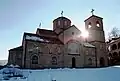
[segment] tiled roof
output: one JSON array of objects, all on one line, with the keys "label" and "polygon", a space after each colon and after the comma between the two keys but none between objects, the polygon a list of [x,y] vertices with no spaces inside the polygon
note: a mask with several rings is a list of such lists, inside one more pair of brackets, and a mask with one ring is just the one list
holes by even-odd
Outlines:
[{"label": "tiled roof", "polygon": [[54,31],[50,30],[42,29],[37,28],[37,33],[38,31],[40,35],[41,34],[44,35],[42,34],[46,35],[57,36],[57,35]]}]

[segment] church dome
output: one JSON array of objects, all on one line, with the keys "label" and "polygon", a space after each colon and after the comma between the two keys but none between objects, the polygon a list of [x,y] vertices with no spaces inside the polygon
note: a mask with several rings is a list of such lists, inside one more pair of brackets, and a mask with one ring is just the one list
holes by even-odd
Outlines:
[{"label": "church dome", "polygon": [[[62,16],[62,17],[59,17],[53,20],[53,30],[55,31],[57,29],[57,31],[60,31],[60,29],[66,29],[71,26],[71,20],[65,17]],[[58,32],[59,33],[59,32]]]},{"label": "church dome", "polygon": [[67,18],[62,16],[63,17],[59,17],[53,20],[53,24],[55,21],[62,20],[66,20],[71,22],[70,19]]}]

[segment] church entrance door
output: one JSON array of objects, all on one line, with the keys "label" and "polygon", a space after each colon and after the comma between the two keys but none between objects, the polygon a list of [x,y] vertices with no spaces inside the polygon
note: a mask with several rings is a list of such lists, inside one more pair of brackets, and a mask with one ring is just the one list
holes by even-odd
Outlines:
[{"label": "church entrance door", "polygon": [[72,68],[75,68],[76,66],[76,60],[74,56],[72,59]]},{"label": "church entrance door", "polygon": [[100,65],[101,67],[105,66],[105,62],[103,57],[101,57],[100,60]]}]

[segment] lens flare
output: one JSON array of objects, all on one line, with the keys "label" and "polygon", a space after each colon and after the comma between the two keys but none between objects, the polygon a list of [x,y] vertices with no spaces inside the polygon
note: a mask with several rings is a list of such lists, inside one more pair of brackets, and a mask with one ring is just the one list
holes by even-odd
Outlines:
[{"label": "lens flare", "polygon": [[88,38],[89,34],[88,31],[84,30],[82,30],[81,36],[85,38]]}]

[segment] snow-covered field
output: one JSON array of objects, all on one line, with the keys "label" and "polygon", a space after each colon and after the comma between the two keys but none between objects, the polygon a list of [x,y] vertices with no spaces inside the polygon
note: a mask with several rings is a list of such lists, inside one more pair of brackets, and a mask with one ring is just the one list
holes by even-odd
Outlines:
[{"label": "snow-covered field", "polygon": [[15,70],[14,68],[14,73],[16,70],[16,74],[23,74],[23,77],[13,77],[8,79],[10,80],[6,80],[2,77],[4,77],[9,74],[3,74],[3,70],[4,71],[8,72],[8,70],[4,69],[0,70],[0,81],[120,81],[120,66],[115,66],[115,67],[99,68],[95,68],[91,69],[87,68],[83,69],[67,69],[69,68],[61,69],[52,69],[36,70],[21,70],[17,69]]},{"label": "snow-covered field", "polygon": [[6,60],[0,60],[0,66],[6,65],[8,61]]}]

